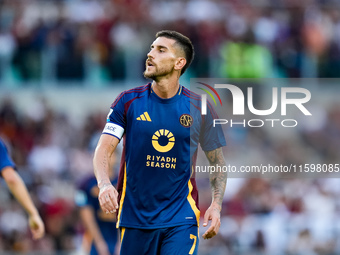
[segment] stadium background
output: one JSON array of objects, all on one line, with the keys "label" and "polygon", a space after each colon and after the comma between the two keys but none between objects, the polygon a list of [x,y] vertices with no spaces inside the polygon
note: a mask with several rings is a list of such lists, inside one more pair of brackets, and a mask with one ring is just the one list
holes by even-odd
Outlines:
[{"label": "stadium background", "polygon": [[[83,228],[73,201],[75,182],[92,171],[92,153],[104,125],[109,106],[119,91],[146,83],[142,76],[146,54],[156,32],[162,29],[173,29],[188,35],[195,45],[196,57],[191,67],[180,82],[188,88],[191,77],[268,78],[291,79],[291,86],[313,87],[326,92],[313,107],[319,122],[293,130],[288,139],[275,139],[275,135],[258,130],[244,129],[231,130],[227,135],[229,146],[225,149],[227,161],[253,163],[252,159],[267,162],[268,158],[275,164],[306,163],[316,162],[339,163],[340,153],[340,107],[336,96],[339,91],[340,61],[340,1],[293,0],[225,1],[183,1],[93,0],[37,1],[1,0],[0,5],[0,134],[12,144],[11,151],[19,172],[25,181],[46,224],[47,234],[43,240],[32,243],[27,227],[26,216],[9,194],[5,185],[0,185],[0,254],[78,254]],[[256,179],[229,179],[222,214],[222,226],[218,236],[208,241],[201,239],[199,254],[340,254],[340,222],[339,211],[340,179],[321,178],[277,179],[260,178]],[[200,189],[200,201],[202,212],[209,206],[211,196],[207,179],[202,177],[198,182]],[[299,80],[292,78],[311,78]]]}]

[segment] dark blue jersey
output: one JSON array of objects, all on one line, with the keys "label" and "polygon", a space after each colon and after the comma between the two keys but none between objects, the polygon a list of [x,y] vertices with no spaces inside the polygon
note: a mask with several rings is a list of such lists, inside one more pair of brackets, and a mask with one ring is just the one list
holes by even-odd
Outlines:
[{"label": "dark blue jersey", "polygon": [[119,199],[120,203],[117,225],[119,227],[125,227],[151,229],[175,226],[186,224],[198,224],[200,215],[198,207],[198,195],[193,171],[199,142],[204,151],[214,150],[225,145],[225,140],[221,127],[212,128],[212,118],[217,117],[210,106],[207,115],[201,116],[200,110],[201,104],[199,96],[180,85],[178,93],[170,99],[162,99],[153,92],[150,84],[122,92],[111,106],[103,133],[115,136],[120,139],[124,136],[124,145],[118,184]]},{"label": "dark blue jersey", "polygon": [[10,167],[15,168],[15,165],[13,161],[9,155],[6,146],[2,140],[0,138],[0,174],[5,167]]},{"label": "dark blue jersey", "polygon": [[[84,179],[78,186],[75,198],[76,205],[80,207],[85,207],[87,206],[93,209],[96,221],[101,232],[109,248],[111,254],[114,254],[116,244],[118,239],[118,232],[116,228],[116,223],[115,216],[111,214],[105,214],[100,207],[99,201],[98,199],[99,189],[97,186],[97,182],[95,177],[91,175],[91,176]],[[97,254],[93,243],[91,249],[91,254]],[[113,186],[117,184],[117,180],[112,181]]]}]

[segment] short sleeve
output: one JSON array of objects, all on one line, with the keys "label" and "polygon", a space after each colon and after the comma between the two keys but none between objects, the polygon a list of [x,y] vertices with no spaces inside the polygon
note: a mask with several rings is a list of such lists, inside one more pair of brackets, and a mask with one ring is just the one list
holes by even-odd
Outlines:
[{"label": "short sleeve", "polygon": [[10,167],[15,168],[15,165],[13,161],[10,156],[9,157],[8,151],[4,143],[0,140],[0,172],[6,167]]},{"label": "short sleeve", "polygon": [[123,136],[126,125],[125,113],[123,112],[125,111],[124,106],[124,93],[121,93],[116,99],[111,106],[110,110],[107,116],[107,122],[102,133],[104,134],[108,134],[114,136],[120,140]]},{"label": "short sleeve", "polygon": [[203,151],[209,151],[214,150],[221,147],[226,146],[226,142],[222,127],[219,125],[213,126],[214,122],[212,121],[219,118],[217,114],[210,103],[208,103],[207,115],[203,115],[202,118],[202,123],[200,135],[200,144]]}]

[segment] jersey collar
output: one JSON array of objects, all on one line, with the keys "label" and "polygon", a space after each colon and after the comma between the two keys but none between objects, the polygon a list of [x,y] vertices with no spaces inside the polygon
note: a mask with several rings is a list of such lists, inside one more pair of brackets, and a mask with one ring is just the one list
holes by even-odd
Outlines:
[{"label": "jersey collar", "polygon": [[149,83],[150,89],[150,97],[154,100],[164,104],[169,104],[175,102],[181,97],[183,86],[181,85],[179,85],[179,88],[175,96],[174,96],[170,98],[166,98],[168,99],[160,98],[153,90],[152,85],[153,84]]}]

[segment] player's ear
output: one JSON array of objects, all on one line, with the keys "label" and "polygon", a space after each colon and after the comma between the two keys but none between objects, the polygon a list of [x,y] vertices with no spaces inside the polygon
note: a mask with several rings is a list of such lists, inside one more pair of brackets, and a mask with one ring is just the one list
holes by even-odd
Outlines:
[{"label": "player's ear", "polygon": [[185,66],[187,62],[185,58],[183,57],[178,57],[176,60],[174,68],[176,70],[180,70]]}]

